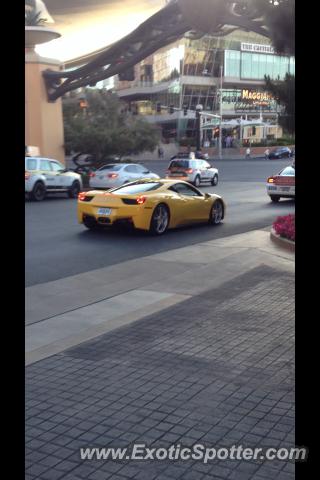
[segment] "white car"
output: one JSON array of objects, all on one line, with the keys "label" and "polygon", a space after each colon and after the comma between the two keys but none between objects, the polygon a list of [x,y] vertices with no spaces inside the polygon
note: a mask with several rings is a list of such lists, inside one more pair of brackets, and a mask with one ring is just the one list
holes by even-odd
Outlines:
[{"label": "white car", "polygon": [[160,177],[156,174],[150,171],[142,165],[138,164],[119,163],[117,164],[108,164],[103,166],[90,174],[89,184],[90,188],[105,189],[115,188],[129,182],[145,178],[154,178],[159,179]]},{"label": "white car", "polygon": [[205,160],[199,159],[181,158],[171,160],[168,168],[166,176],[168,178],[180,179],[191,183],[197,187],[199,187],[201,183],[205,182],[209,182],[215,187],[218,183],[219,173],[217,168],[213,167],[210,163]]},{"label": "white car", "polygon": [[76,198],[82,187],[82,180],[81,175],[72,171],[68,171],[65,166],[56,160],[47,158],[37,157],[25,157],[25,193],[35,200],[40,201],[44,199],[47,193],[55,193],[66,192],[70,198]]},{"label": "white car", "polygon": [[272,176],[267,179],[267,184],[266,186],[267,190],[267,194],[269,195],[272,202],[278,202],[281,197],[286,198],[295,198],[295,167],[293,163],[291,166],[287,166],[276,175]]}]

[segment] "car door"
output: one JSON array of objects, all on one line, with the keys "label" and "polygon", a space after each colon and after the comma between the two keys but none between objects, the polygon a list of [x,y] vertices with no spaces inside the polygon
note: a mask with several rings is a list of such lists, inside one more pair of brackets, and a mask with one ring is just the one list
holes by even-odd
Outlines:
[{"label": "car door", "polygon": [[70,178],[67,176],[63,174],[65,168],[63,165],[56,161],[50,161],[52,171],[54,172],[56,176],[55,179],[55,183],[58,189],[59,188],[66,188],[68,187],[70,182]]},{"label": "car door", "polygon": [[41,158],[39,162],[39,166],[41,174],[45,177],[47,190],[54,189],[57,187],[57,182],[56,173],[52,170],[50,160],[42,158]]},{"label": "car door", "polygon": [[172,188],[180,195],[183,200],[182,209],[183,207],[182,214],[184,223],[200,222],[209,218],[209,203],[205,199],[204,195],[196,188],[186,183],[177,183]]},{"label": "car door", "polygon": [[204,160],[202,162],[202,167],[204,172],[203,174],[203,178],[206,180],[211,180],[211,179],[213,176],[213,171],[212,171],[210,163]]}]

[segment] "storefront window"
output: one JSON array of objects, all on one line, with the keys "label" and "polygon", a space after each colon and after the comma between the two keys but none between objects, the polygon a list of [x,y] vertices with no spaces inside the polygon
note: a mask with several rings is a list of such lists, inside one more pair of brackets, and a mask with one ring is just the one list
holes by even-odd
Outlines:
[{"label": "storefront window", "polygon": [[[273,55],[263,54],[254,54],[247,52],[241,52],[241,78],[263,79],[265,75],[269,75],[270,77],[275,79],[279,77],[280,79],[284,78],[286,73],[290,71],[289,61],[289,57]],[[294,69],[294,62],[292,69]]]},{"label": "storefront window", "polygon": [[228,77],[240,77],[240,51],[225,50],[225,76]]}]

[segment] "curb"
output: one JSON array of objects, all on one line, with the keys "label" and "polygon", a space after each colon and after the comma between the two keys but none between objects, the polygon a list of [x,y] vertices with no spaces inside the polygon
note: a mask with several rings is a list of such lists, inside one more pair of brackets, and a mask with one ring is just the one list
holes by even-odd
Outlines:
[{"label": "curb", "polygon": [[279,246],[289,251],[294,253],[295,251],[295,242],[292,241],[281,237],[277,234],[273,228],[272,228],[270,232],[270,237],[271,241],[272,241]]}]

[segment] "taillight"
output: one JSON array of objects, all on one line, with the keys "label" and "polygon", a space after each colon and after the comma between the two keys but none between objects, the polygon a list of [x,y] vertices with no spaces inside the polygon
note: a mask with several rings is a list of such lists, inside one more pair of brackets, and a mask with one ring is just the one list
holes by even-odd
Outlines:
[{"label": "taillight", "polygon": [[274,177],[269,177],[267,181],[267,183],[274,183],[275,180]]},{"label": "taillight", "polygon": [[89,173],[89,177],[94,177],[97,175],[95,173],[91,172]]},{"label": "taillight", "polygon": [[115,173],[111,173],[106,176],[109,178],[117,178],[118,176],[119,175]]},{"label": "taillight", "polygon": [[142,196],[137,197],[136,201],[138,204],[142,204],[145,203],[146,199],[146,196],[140,195]]},{"label": "taillight", "polygon": [[193,169],[191,168],[188,169],[187,170],[186,168],[185,173],[189,174],[193,173]]},{"label": "taillight", "polygon": [[30,177],[31,176],[29,172],[25,172],[25,180],[28,180]]},{"label": "taillight", "polygon": [[86,192],[80,192],[78,195],[78,200],[83,201],[85,200],[86,196]]}]

